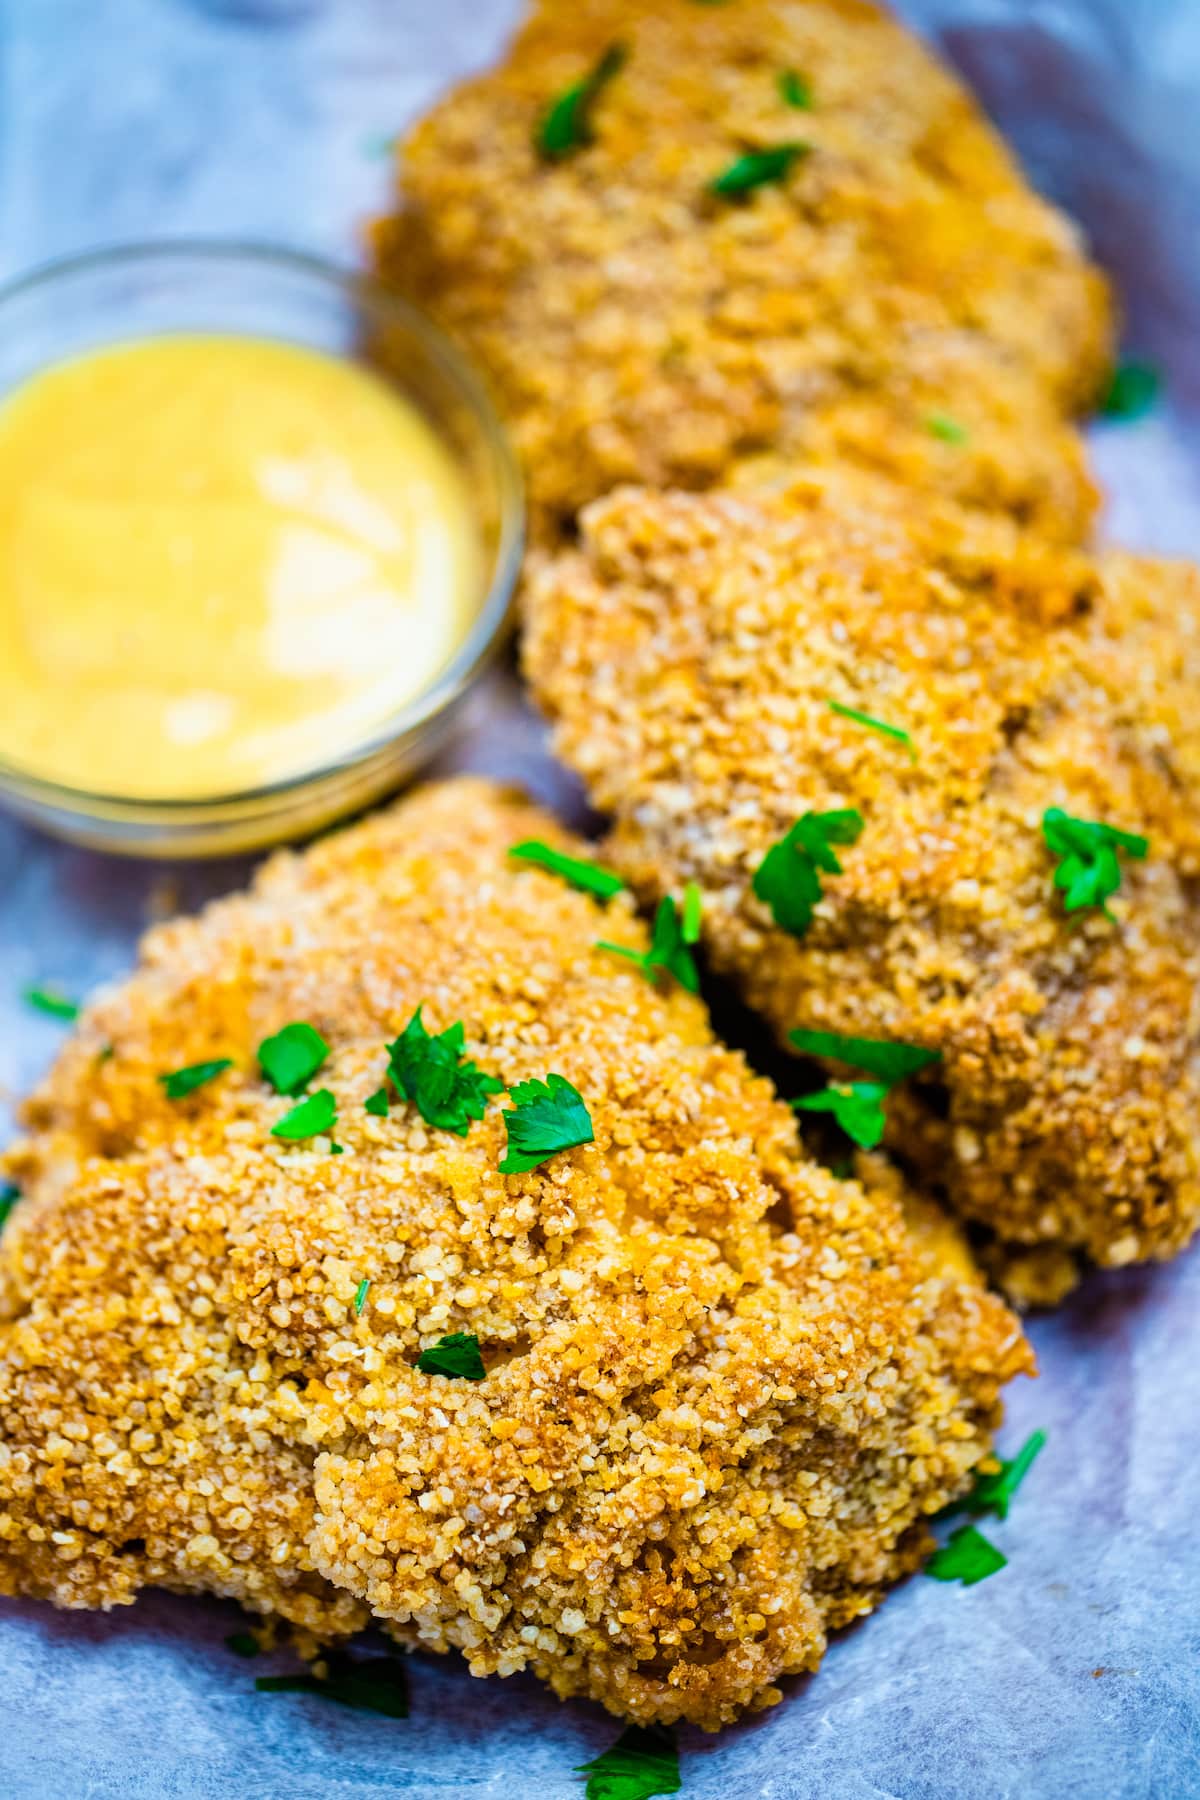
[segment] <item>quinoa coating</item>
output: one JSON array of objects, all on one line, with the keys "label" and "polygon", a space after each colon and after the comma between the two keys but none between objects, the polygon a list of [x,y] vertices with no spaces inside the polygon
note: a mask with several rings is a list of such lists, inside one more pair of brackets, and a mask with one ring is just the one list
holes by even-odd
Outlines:
[{"label": "quinoa coating", "polygon": [[[1070,1276],[1063,1251],[1113,1266],[1178,1251],[1200,1214],[1200,948],[1196,896],[1200,859],[1200,577],[1191,566],[1112,553],[1095,559],[1023,536],[1008,521],[819,470],[775,496],[616,493],[584,513],[581,548],[540,571],[528,595],[527,673],[556,726],[557,748],[616,822],[606,853],[646,898],[699,882],[708,954],[781,1036],[799,1027],[915,1043],[941,1051],[942,1063],[894,1093],[886,1142],[1020,1256],[1012,1291],[1060,1295]],[[804,812],[857,807],[865,822],[802,936],[783,931],[750,885],[762,858]],[[1149,837],[1148,860],[1126,860],[1111,911],[1065,912],[1041,820],[1050,806]],[[831,700],[910,732],[914,751],[831,711]]]},{"label": "quinoa coating", "polygon": [[[402,149],[398,213],[373,230],[379,270],[436,314],[489,371],[526,468],[536,541],[554,542],[583,504],[625,481],[693,489],[758,480],[799,460],[854,463],[1031,521],[1049,534],[1075,541],[1086,533],[1096,499],[1070,415],[1091,403],[1111,359],[1112,329],[1106,284],[1084,258],[1076,228],[1033,193],[968,94],[917,39],[863,0],[743,0],[715,7],[687,0],[555,0],[536,9],[503,66],[458,88],[415,128]],[[590,109],[591,143],[554,163],[540,158],[533,139],[548,106],[617,42],[629,53]],[[809,147],[785,175],[737,201],[714,197],[710,183],[747,151],[799,140]],[[811,108],[788,107],[778,83],[789,68],[810,82]]]},{"label": "quinoa coating", "polygon": [[[1002,1381],[1032,1364],[1018,1324],[936,1229],[905,1229],[898,1178],[877,1164],[842,1182],[803,1157],[789,1109],[712,1034],[702,1003],[593,948],[597,936],[646,947],[628,894],[604,907],[505,851],[531,834],[586,853],[531,805],[476,780],[434,787],[305,853],[273,858],[249,892],[149,934],[137,974],[94,1004],[27,1112],[29,1135],[8,1160],[24,1191],[0,1245],[0,1589],[84,1607],[127,1602],[143,1584],[226,1593],[332,1638],[373,1614],[409,1643],[463,1651],[476,1674],[531,1668],[563,1695],[584,1693],[637,1720],[689,1718],[708,1728],[778,1698],[777,1678],[818,1664],[828,1631],[868,1610],[927,1547],[924,1519],[957,1493],[988,1449]],[[429,1127],[402,1102],[381,1119],[363,1109],[385,1072],[385,1043],[423,1002],[431,1030],[463,1020],[468,1054],[508,1083],[556,1069],[577,1085],[591,1112],[596,1140],[518,1178],[497,1173],[506,1135],[499,1101],[464,1139]],[[337,1140],[285,1145],[268,1134],[287,1105],[256,1074],[258,1041],[296,1018],[313,1023],[333,1048],[316,1079],[338,1098]],[[452,1330],[477,1333],[488,1373],[479,1383],[417,1371],[418,1352]],[[169,1102],[156,1078],[166,1070],[224,1054],[236,1065],[184,1101]]]}]

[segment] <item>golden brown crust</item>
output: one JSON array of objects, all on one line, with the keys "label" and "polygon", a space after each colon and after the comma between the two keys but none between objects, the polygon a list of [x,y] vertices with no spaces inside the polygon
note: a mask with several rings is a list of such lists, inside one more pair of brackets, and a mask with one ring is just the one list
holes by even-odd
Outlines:
[{"label": "golden brown crust", "polygon": [[[489,370],[527,468],[537,536],[550,541],[584,503],[625,481],[699,488],[752,479],[800,459],[854,463],[1032,521],[1054,536],[1080,538],[1096,503],[1079,440],[1064,421],[1091,402],[1112,350],[1106,286],[1084,259],[1074,227],[1027,189],[1010,156],[961,87],[919,42],[878,9],[852,0],[745,0],[712,7],[685,0],[561,0],[538,8],[502,67],[455,90],[403,145],[399,212],[374,230],[380,270],[431,308]],[[592,109],[593,144],[555,164],[538,158],[533,134],[549,103],[582,76],[610,43],[624,44],[628,59]],[[787,176],[738,203],[713,198],[708,184],[743,152],[798,139],[812,146]],[[811,111],[786,106],[777,82],[791,68],[812,83]],[[966,433],[961,443],[937,436],[939,414]]]},{"label": "golden brown crust", "polygon": [[[968,1214],[1017,1246],[1058,1245],[1110,1264],[1173,1253],[1190,1237],[1200,1213],[1197,878],[1200,873],[1200,579],[1191,567],[1113,554],[1093,561],[1022,537],[1007,524],[855,479],[810,475],[774,497],[617,493],[586,512],[581,548],[539,571],[528,596],[527,671],[557,727],[557,747],[616,821],[609,852],[645,896],[702,883],[708,951],[782,1035],[798,1026],[917,1042],[943,1051],[936,1079],[903,1086],[890,1104],[893,1143]],[[802,938],[780,930],[749,884],[766,850],[806,811],[850,806],[863,812],[866,826]],[[1128,863],[1112,912],[1066,915],[1040,825],[1048,806],[1149,835],[1149,860]],[[830,712],[831,699],[910,730],[918,754]],[[1062,1270],[1026,1263],[1022,1291],[1062,1290]]]},{"label": "golden brown crust", "polygon": [[[75,1605],[113,1605],[147,1584],[224,1593],[333,1637],[375,1613],[409,1642],[463,1649],[476,1673],[523,1668],[638,1719],[687,1717],[709,1727],[778,1698],[777,1677],[818,1663],[828,1630],[866,1610],[922,1553],[925,1517],[958,1491],[987,1449],[1001,1381],[1031,1363],[1015,1320],[960,1264],[961,1250],[904,1232],[894,1176],[878,1167],[842,1183],[802,1158],[789,1109],[712,1035],[701,1003],[594,949],[598,935],[646,944],[627,897],[600,906],[504,853],[522,836],[565,839],[543,814],[479,781],[435,787],[300,856],[276,857],[249,892],[149,934],[138,974],[95,1005],[27,1112],[30,1135],[9,1162],[25,1190],[0,1247],[0,1588]],[[464,1020],[468,1052],[508,1082],[558,1069],[586,1096],[597,1140],[519,1178],[498,1174],[505,1132],[497,1101],[465,1140],[427,1127],[407,1105],[379,1120],[362,1108],[384,1070],[384,1043],[423,1001],[431,1028]],[[268,1135],[286,1105],[257,1078],[253,1051],[263,1035],[298,1017],[316,1024],[333,1046],[319,1079],[338,1097],[340,1157],[325,1140],[288,1147]],[[417,1351],[456,1328],[479,1334],[489,1371],[480,1384],[418,1373]],[[167,1101],[156,1078],[167,1069],[221,1054],[236,1067],[183,1102]]]}]

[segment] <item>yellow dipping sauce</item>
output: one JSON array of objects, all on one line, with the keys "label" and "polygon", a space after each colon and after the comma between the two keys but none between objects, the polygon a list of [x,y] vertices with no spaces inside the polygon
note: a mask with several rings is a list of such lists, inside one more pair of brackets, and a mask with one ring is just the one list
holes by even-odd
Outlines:
[{"label": "yellow dipping sauce", "polygon": [[328,763],[366,743],[397,709],[427,689],[464,639],[478,604],[482,555],[466,484],[448,448],[417,408],[361,367],[312,350],[266,339],[180,335],[113,346],[49,368],[0,403],[0,756],[25,772],[75,787],[127,798],[211,798],[268,784]]}]

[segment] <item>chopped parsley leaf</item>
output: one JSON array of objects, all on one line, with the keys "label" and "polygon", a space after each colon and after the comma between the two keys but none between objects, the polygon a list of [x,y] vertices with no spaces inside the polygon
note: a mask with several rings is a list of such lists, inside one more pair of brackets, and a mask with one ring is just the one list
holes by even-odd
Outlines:
[{"label": "chopped parsley leaf", "polygon": [[800,141],[794,141],[741,155],[710,183],[710,192],[721,198],[739,198],[766,184],[785,179],[795,163],[810,152],[812,146]]},{"label": "chopped parsley leaf", "polygon": [[593,894],[603,899],[611,898],[625,886],[623,879],[615,873],[596,863],[571,857],[537,840],[526,840],[510,848],[507,855],[515,860],[527,862],[559,876],[579,890]]},{"label": "chopped parsley leaf", "polygon": [[852,1037],[824,1031],[793,1030],[788,1039],[802,1053],[843,1061],[877,1078],[868,1082],[832,1083],[824,1089],[791,1102],[795,1110],[831,1112],[839,1126],[862,1148],[874,1148],[883,1138],[885,1126],[884,1103],[892,1086],[940,1059],[942,1053],[903,1043]]},{"label": "chopped parsley leaf", "polygon": [[305,1022],[294,1022],[286,1025],[276,1034],[264,1040],[258,1047],[258,1058],[263,1074],[280,1095],[295,1095],[324,1064],[329,1054],[329,1045],[315,1028]]},{"label": "chopped parsley leaf", "polygon": [[973,1488],[962,1503],[967,1510],[978,1515],[993,1511],[1000,1520],[1007,1519],[1009,1506],[1024,1478],[1046,1442],[1046,1433],[1039,1429],[1031,1434],[1013,1459],[1001,1461],[1001,1467],[997,1473],[977,1475]]},{"label": "chopped parsley leaf", "polygon": [[823,1031],[797,1029],[789,1033],[789,1041],[802,1053],[841,1061],[866,1072],[891,1086],[941,1059],[941,1052],[902,1042],[861,1038]]},{"label": "chopped parsley leaf", "polygon": [[888,1084],[876,1082],[854,1082],[847,1084],[833,1084],[822,1090],[792,1101],[793,1108],[800,1111],[832,1113],[836,1122],[856,1144],[865,1149],[875,1148],[883,1138],[885,1126],[884,1101],[891,1089]]},{"label": "chopped parsley leaf", "polygon": [[80,1006],[54,989],[34,986],[24,990],[23,999],[29,1007],[50,1017],[66,1022],[73,1022],[79,1016]]},{"label": "chopped parsley leaf", "polygon": [[685,887],[682,915],[682,936],[685,944],[694,945],[699,942],[701,934],[703,899],[702,891],[696,881],[689,881]]},{"label": "chopped parsley leaf", "polygon": [[643,952],[607,941],[598,941],[596,947],[634,962],[653,981],[656,969],[669,974],[689,991],[695,993],[699,991],[699,976],[685,933],[683,920],[673,898],[665,896],[660,902],[656,911],[649,950]]},{"label": "chopped parsley leaf", "polygon": [[470,1333],[456,1332],[444,1336],[434,1345],[422,1350],[415,1366],[424,1374],[440,1374],[449,1378],[459,1378],[475,1381],[484,1380],[486,1373],[482,1360],[477,1336]]},{"label": "chopped parsley leaf", "polygon": [[594,105],[603,88],[615,77],[625,62],[628,52],[623,44],[615,43],[607,48],[587,75],[564,91],[548,108],[535,131],[535,147],[543,158],[550,161],[560,160],[591,144],[594,140],[591,116]]},{"label": "chopped parsley leaf", "polygon": [[753,893],[769,907],[777,924],[797,937],[806,932],[822,892],[819,872],[841,873],[841,865],[832,849],[833,844],[846,845],[856,842],[863,828],[862,814],[851,808],[818,813],[806,812],[768,852],[753,876]]},{"label": "chopped parsley leaf", "polygon": [[970,1586],[994,1574],[1006,1566],[1007,1558],[973,1526],[967,1525],[954,1530],[946,1544],[940,1547],[925,1565],[925,1574],[943,1581],[959,1580],[964,1586]]},{"label": "chopped parsley leaf", "polygon": [[869,715],[864,712],[831,699],[827,702],[829,709],[839,716],[862,725],[867,728],[902,743],[907,747],[912,760],[916,761],[916,754],[910,734],[905,730]]},{"label": "chopped parsley leaf", "polygon": [[811,86],[807,79],[794,69],[788,69],[780,72],[777,78],[777,86],[784,103],[797,110],[810,110],[813,102]]},{"label": "chopped parsley leaf", "polygon": [[1098,906],[1110,920],[1115,918],[1105,902],[1120,886],[1121,870],[1117,854],[1118,849],[1137,860],[1145,859],[1149,841],[1143,836],[1122,831],[1102,823],[1085,821],[1071,816],[1057,806],[1044,812],[1042,824],[1044,838],[1051,852],[1061,860],[1054,876],[1054,886],[1065,892],[1064,907],[1067,912]]},{"label": "chopped parsley leaf", "polygon": [[20,1190],[14,1185],[3,1181],[0,1185],[0,1231],[2,1231],[17,1201],[20,1197]]},{"label": "chopped parsley leaf", "polygon": [[425,1123],[466,1137],[472,1120],[483,1119],[488,1096],[505,1091],[503,1082],[482,1070],[475,1062],[462,1058],[466,1032],[460,1020],[439,1034],[430,1034],[423,1023],[420,1005],[400,1036],[387,1046],[389,1054],[388,1076],[400,1094],[416,1107]]},{"label": "chopped parsley leaf", "polygon": [[356,1316],[361,1316],[371,1284],[370,1278],[363,1278],[358,1285],[354,1298],[353,1307]]},{"label": "chopped parsley leaf", "polygon": [[258,1656],[261,1652],[261,1647],[257,1639],[250,1631],[244,1630],[227,1635],[224,1640],[227,1647],[236,1655],[248,1659]]},{"label": "chopped parsley leaf", "polygon": [[925,421],[926,429],[931,435],[948,444],[955,445],[963,445],[969,440],[969,434],[965,427],[952,417],[944,413],[937,412],[927,415]]},{"label": "chopped parsley leaf", "polygon": [[376,1117],[386,1117],[389,1112],[389,1098],[386,1086],[381,1086],[370,1095],[364,1103],[364,1108],[367,1113]]},{"label": "chopped parsley leaf", "polygon": [[406,1718],[409,1711],[406,1668],[402,1658],[385,1655],[357,1659],[342,1653],[329,1652],[325,1657],[329,1673],[323,1680],[310,1673],[256,1678],[255,1686],[259,1692],[304,1692],[353,1708],[379,1713],[392,1718]]},{"label": "chopped parsley leaf", "polygon": [[1122,358],[1114,370],[1100,409],[1103,417],[1113,422],[1133,422],[1143,417],[1154,408],[1161,390],[1161,375],[1155,364],[1141,357]]},{"label": "chopped parsley leaf", "polygon": [[674,1734],[661,1726],[641,1727],[632,1725],[625,1728],[612,1746],[591,1761],[577,1767],[577,1772],[588,1776],[584,1800],[650,1800],[654,1797],[677,1793],[681,1786],[678,1755]]},{"label": "chopped parsley leaf", "polygon": [[695,962],[685,935],[682,915],[671,896],[664,896],[657,907],[652,932],[650,948],[646,954],[648,970],[663,969],[690,992],[696,993],[699,989],[699,978]]},{"label": "chopped parsley leaf", "polygon": [[[286,1140],[303,1140],[332,1131],[337,1122],[337,1110],[335,1097],[329,1089],[319,1089],[292,1108],[272,1127],[271,1135]],[[341,1148],[335,1146],[335,1153]]]},{"label": "chopped parsley leaf", "polygon": [[220,1058],[187,1066],[159,1076],[158,1080],[164,1089],[167,1099],[176,1100],[186,1097],[233,1066],[232,1058]]},{"label": "chopped parsley leaf", "polygon": [[544,1081],[534,1078],[519,1083],[508,1091],[515,1105],[501,1114],[506,1124],[508,1149],[498,1166],[503,1174],[523,1173],[538,1167],[558,1152],[594,1141],[592,1121],[582,1097],[571,1083],[559,1074],[549,1072]]}]

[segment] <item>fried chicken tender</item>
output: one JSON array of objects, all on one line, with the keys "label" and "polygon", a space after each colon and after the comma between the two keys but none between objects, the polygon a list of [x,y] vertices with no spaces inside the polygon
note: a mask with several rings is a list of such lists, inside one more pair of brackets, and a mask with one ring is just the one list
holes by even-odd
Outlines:
[{"label": "fried chicken tender", "polygon": [[[601,935],[640,950],[648,941],[627,894],[607,906],[505,853],[530,834],[586,854],[531,805],[476,780],[437,786],[307,851],[271,860],[250,891],[150,933],[133,979],[96,1002],[27,1112],[28,1136],[8,1160],[24,1191],[0,1246],[0,1589],[90,1608],[130,1601],[142,1585],[217,1592],[331,1638],[375,1616],[413,1646],[463,1650],[475,1674],[533,1669],[561,1695],[586,1694],[637,1720],[689,1718],[708,1728],[777,1699],[780,1675],[817,1666],[829,1631],[867,1611],[924,1553],[926,1517],[959,1491],[988,1448],[1002,1381],[1032,1362],[1016,1321],[935,1230],[906,1231],[895,1173],[863,1164],[863,1181],[840,1181],[802,1156],[790,1111],[712,1033],[700,1001],[593,947]],[[422,1004],[431,1031],[464,1021],[467,1053],[507,1083],[561,1071],[586,1098],[596,1139],[518,1177],[498,1173],[506,1130],[498,1100],[464,1138],[430,1127],[402,1101],[378,1118],[363,1108],[385,1073],[384,1045]],[[337,1097],[336,1137],[288,1145],[269,1134],[286,1107],[255,1071],[257,1043],[296,1019],[323,1032],[332,1054],[315,1079]],[[477,1334],[487,1371],[480,1382],[420,1372],[418,1352],[456,1330]],[[182,1101],[167,1099],[160,1074],[224,1055],[234,1066]]]},{"label": "fried chicken tender", "polygon": [[[1109,1266],[1173,1254],[1190,1238],[1200,1213],[1200,915],[1200,575],[1190,566],[1114,553],[1095,559],[1024,536],[1008,523],[859,479],[814,472],[773,496],[616,493],[585,512],[581,547],[541,571],[528,596],[527,673],[556,726],[557,748],[616,822],[606,853],[647,898],[701,883],[708,954],[782,1037],[797,1027],[919,1044],[941,1052],[941,1064],[893,1093],[888,1142],[1016,1253],[1012,1289],[1034,1299],[1061,1294],[1076,1252]],[[858,808],[865,824],[800,935],[781,929],[751,884],[765,854],[806,811]],[[1050,807],[1149,837],[1146,861],[1123,855],[1121,888],[1104,910],[1067,911],[1041,824]],[[833,701],[908,732],[914,750],[832,710]]]},{"label": "fried chicken tender", "polygon": [[[583,504],[625,481],[694,489],[760,479],[800,459],[854,463],[1027,520],[1068,541],[1085,535],[1096,499],[1070,415],[1091,403],[1111,357],[1112,329],[1106,284],[1085,259],[1075,227],[1032,193],[968,94],[917,39],[863,0],[743,0],[713,7],[690,0],[549,0],[533,14],[504,65],[456,90],[416,128],[401,150],[399,211],[374,229],[380,271],[438,315],[490,371],[525,465],[537,540],[553,542]],[[615,44],[627,51],[621,67],[594,97],[584,122],[592,140],[556,161],[540,157],[534,139],[548,108]],[[714,196],[711,183],[747,152],[789,143],[805,145],[788,172],[737,199]],[[779,81],[789,70],[811,88],[810,107],[787,105]]]}]

